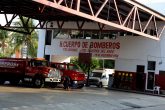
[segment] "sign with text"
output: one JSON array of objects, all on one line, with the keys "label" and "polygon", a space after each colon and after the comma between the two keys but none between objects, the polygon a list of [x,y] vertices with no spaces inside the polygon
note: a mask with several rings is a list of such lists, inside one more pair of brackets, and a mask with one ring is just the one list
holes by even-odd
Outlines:
[{"label": "sign with text", "polygon": [[51,46],[47,46],[46,49],[46,53],[53,55],[57,55],[74,56],[78,56],[80,52],[81,53],[92,53],[92,56],[95,57],[100,57],[113,58],[117,58],[119,56],[119,52],[121,45],[119,41],[106,39],[107,40],[103,39],[100,40],[96,39],[54,39]]}]

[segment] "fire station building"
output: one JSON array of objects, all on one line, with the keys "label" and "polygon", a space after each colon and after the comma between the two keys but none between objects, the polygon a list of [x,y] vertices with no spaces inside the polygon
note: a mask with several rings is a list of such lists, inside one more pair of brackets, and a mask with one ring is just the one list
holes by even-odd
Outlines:
[{"label": "fire station building", "polygon": [[[126,5],[121,5],[118,1],[114,0],[111,6],[107,0],[103,1],[101,7],[98,11],[94,10],[97,8],[92,7],[93,2],[89,2],[88,1],[86,5],[90,7],[85,9],[85,3],[80,4],[80,8],[81,12],[77,9],[77,14],[72,7],[71,10],[65,10],[66,7],[59,8],[65,12],[70,11],[74,14],[83,17],[77,21],[74,21],[74,15],[72,19],[57,21],[59,20],[51,21],[46,23],[46,29],[39,31],[39,40],[38,57],[45,57],[51,61],[62,62],[69,62],[71,56],[79,56],[79,53],[92,53],[92,57],[95,57],[105,59],[113,59],[115,62],[115,67],[114,82],[113,87],[115,88],[144,91],[145,90],[152,91],[155,86],[159,86],[163,90],[165,90],[165,49],[164,51],[165,43],[165,16],[137,2],[127,0],[119,1]],[[83,18],[88,18],[92,19],[85,22]],[[111,12],[115,14],[110,15]],[[107,22],[108,19],[112,19]],[[86,9],[87,13],[84,11]],[[99,3],[96,3],[97,6]],[[106,10],[110,9],[110,11]]]}]

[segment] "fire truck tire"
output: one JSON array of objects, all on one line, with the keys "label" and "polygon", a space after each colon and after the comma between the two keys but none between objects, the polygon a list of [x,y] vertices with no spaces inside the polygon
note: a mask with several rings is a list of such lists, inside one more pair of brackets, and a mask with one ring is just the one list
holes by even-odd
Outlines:
[{"label": "fire truck tire", "polygon": [[44,82],[43,78],[37,77],[36,77],[33,79],[33,83],[34,87],[38,88],[42,88],[44,86]]},{"label": "fire truck tire", "polygon": [[102,88],[103,86],[101,81],[97,87]]},{"label": "fire truck tire", "polygon": [[56,82],[54,83],[50,83],[50,87],[52,88],[56,88],[57,87],[57,83]]},{"label": "fire truck tire", "polygon": [[0,80],[0,83],[1,85],[4,84],[5,81],[4,80]]},{"label": "fire truck tire", "polygon": [[84,87],[84,85],[80,85],[76,88],[80,89]]},{"label": "fire truck tire", "polygon": [[12,85],[18,85],[19,81],[20,80],[11,80],[10,83]]}]

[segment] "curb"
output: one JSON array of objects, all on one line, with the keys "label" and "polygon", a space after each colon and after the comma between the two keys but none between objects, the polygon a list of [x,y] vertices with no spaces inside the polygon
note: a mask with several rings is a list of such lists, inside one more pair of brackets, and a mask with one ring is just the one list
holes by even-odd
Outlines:
[{"label": "curb", "polygon": [[146,92],[139,91],[129,90],[122,89],[112,88],[105,88],[108,90],[118,91],[125,92],[133,93],[142,94],[154,96],[165,97],[165,95],[163,94],[156,94],[150,93],[146,91]]}]

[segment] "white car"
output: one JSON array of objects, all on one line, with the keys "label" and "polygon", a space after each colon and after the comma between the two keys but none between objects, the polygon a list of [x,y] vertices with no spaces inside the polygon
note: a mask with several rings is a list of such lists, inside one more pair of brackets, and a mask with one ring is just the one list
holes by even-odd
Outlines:
[{"label": "white car", "polygon": [[110,76],[114,73],[114,69],[98,69],[100,70],[96,70],[92,71],[91,75],[89,77],[89,86],[92,85],[94,85],[98,87],[108,87],[109,80],[109,76]]}]

